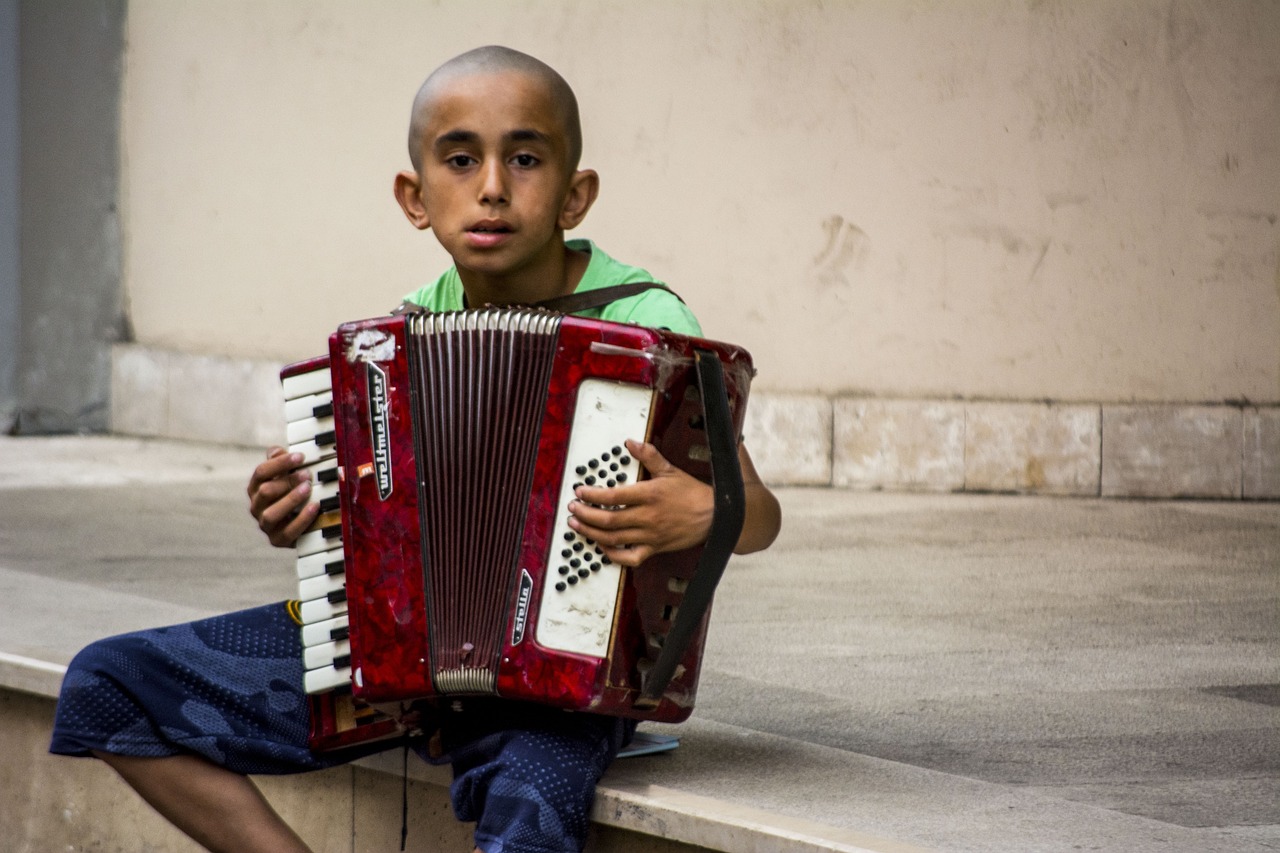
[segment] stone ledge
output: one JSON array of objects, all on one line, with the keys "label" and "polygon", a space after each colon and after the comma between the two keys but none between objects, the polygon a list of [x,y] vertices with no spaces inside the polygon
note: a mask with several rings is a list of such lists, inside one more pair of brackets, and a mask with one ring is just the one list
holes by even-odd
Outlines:
[{"label": "stone ledge", "polygon": [[[755,391],[748,408],[744,436],[762,479],[774,486],[832,486],[861,490],[1001,492],[1076,496],[1280,499],[1280,406],[1003,402],[868,398]],[[113,347],[112,431],[126,435],[173,438],[258,447],[283,441],[278,363],[193,355],[134,345]]]},{"label": "stone ledge", "polygon": [[[731,853],[818,853],[922,853],[921,848],[867,835],[624,778],[615,785],[607,777],[598,788],[592,815],[594,843],[588,848],[627,853],[693,853],[703,849]],[[319,804],[310,801],[319,796],[346,801],[323,813],[331,823],[338,808],[352,812],[348,825],[368,843],[370,834],[390,845],[399,826],[399,789],[403,773],[412,784],[413,815],[410,824],[410,850],[437,849],[446,838],[451,848],[468,843],[470,828],[456,822],[448,810],[449,771],[444,767],[411,760],[405,767],[398,749],[352,762],[351,791],[337,769],[305,777],[265,778],[258,782],[287,818],[305,802],[312,813]],[[49,702],[56,699],[67,667],[0,651],[0,701],[6,693],[29,695]],[[149,814],[150,831],[181,845],[186,841]],[[124,789],[109,773],[102,778],[112,792],[101,795],[114,800]],[[130,835],[125,827],[112,827],[107,834],[114,840]],[[127,797],[117,802],[132,813],[142,804]],[[341,831],[337,823],[330,827],[329,837]],[[43,754],[39,760],[63,762]],[[47,745],[48,731],[40,735]]]}]

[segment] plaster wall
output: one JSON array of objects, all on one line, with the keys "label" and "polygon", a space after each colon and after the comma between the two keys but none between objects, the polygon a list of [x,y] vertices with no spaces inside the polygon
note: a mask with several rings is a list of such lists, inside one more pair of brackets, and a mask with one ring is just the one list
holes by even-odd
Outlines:
[{"label": "plaster wall", "polygon": [[129,7],[122,107],[124,271],[137,342],[151,347],[242,358],[289,359],[317,354],[336,323],[384,312],[448,263],[433,239],[406,224],[391,195],[392,175],[407,164],[404,141],[409,103],[422,77],[440,61],[480,43],[502,42],[546,59],[576,87],[584,116],[585,164],[602,173],[602,196],[580,233],[672,283],[702,318],[708,334],[744,344],[756,356],[761,390],[825,395],[1116,402],[1280,402],[1280,5],[1268,0],[868,2],[599,2],[470,0],[282,3],[133,0]]}]

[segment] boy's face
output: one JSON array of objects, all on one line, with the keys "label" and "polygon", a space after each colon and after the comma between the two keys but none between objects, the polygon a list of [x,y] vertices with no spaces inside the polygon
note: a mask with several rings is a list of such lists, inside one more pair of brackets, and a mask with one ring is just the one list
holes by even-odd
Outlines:
[{"label": "boy's face", "polygon": [[445,81],[426,106],[428,112],[421,136],[421,169],[402,178],[417,185],[396,188],[408,217],[420,228],[430,227],[462,272],[503,278],[524,270],[555,253],[562,253],[562,231],[579,223],[594,197],[594,189],[582,207],[581,178],[595,173],[570,172],[568,146],[562,117],[546,87],[535,79],[515,72],[482,72]]}]

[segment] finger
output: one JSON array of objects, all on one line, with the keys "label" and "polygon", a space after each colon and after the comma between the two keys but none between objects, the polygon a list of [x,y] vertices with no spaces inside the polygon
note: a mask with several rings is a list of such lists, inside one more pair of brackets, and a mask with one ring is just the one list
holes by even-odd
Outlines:
[{"label": "finger", "polygon": [[290,473],[285,473],[258,485],[255,490],[251,491],[249,511],[254,518],[261,520],[264,512],[282,500],[295,499],[290,511],[302,505],[308,498],[311,488],[311,474],[304,469]]},{"label": "finger", "polygon": [[574,491],[575,497],[584,503],[605,508],[632,507],[642,506],[651,503],[654,498],[654,488],[653,481],[645,480],[639,482],[613,486],[598,485],[594,486],[582,485],[577,486]]},{"label": "finger", "polygon": [[651,476],[659,476],[676,469],[661,453],[652,443],[627,440],[626,446],[633,456]]},{"label": "finger", "polygon": [[601,545],[601,549],[608,558],[615,563],[630,568],[638,567],[656,551],[653,547],[646,545],[637,545],[616,547]]},{"label": "finger", "polygon": [[295,515],[301,517],[304,513],[313,520],[319,509],[319,503],[309,503],[312,491],[310,482],[306,481],[297,485],[279,499],[263,507],[257,515],[260,528],[270,534],[291,525]]},{"label": "finger", "polygon": [[316,502],[306,505],[281,528],[268,532],[269,542],[278,547],[290,547],[294,545],[299,537],[313,525],[319,513],[319,506]]},{"label": "finger", "polygon": [[303,456],[299,453],[289,453],[282,448],[274,447],[268,451],[268,459],[256,466],[251,476],[248,487],[251,498],[263,484],[269,482],[287,474],[303,463]]},{"label": "finger", "polygon": [[615,487],[611,488],[582,486],[575,490],[575,496],[568,505],[569,512],[573,515],[577,515],[592,524],[604,527],[616,527],[635,523],[631,519],[650,502],[649,489],[640,486]]}]

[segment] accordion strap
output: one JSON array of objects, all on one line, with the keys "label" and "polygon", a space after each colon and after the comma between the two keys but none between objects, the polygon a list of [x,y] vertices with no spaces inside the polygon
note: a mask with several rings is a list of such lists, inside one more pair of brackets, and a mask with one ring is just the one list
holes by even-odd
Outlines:
[{"label": "accordion strap", "polygon": [[721,361],[713,351],[694,349],[695,365],[703,409],[706,434],[711,460],[714,507],[710,531],[671,628],[663,640],[661,650],[649,669],[643,674],[640,694],[633,704],[640,708],[650,708],[657,705],[678,667],[711,602],[715,590],[736,545],[745,520],[745,491]]},{"label": "accordion strap", "polygon": [[[679,295],[665,285],[655,282],[634,282],[609,286],[560,296],[534,303],[527,307],[532,307],[567,314],[572,314],[604,306],[613,302],[651,290],[663,290],[680,299]],[[422,307],[406,300],[390,313],[394,316],[424,311]]]}]

